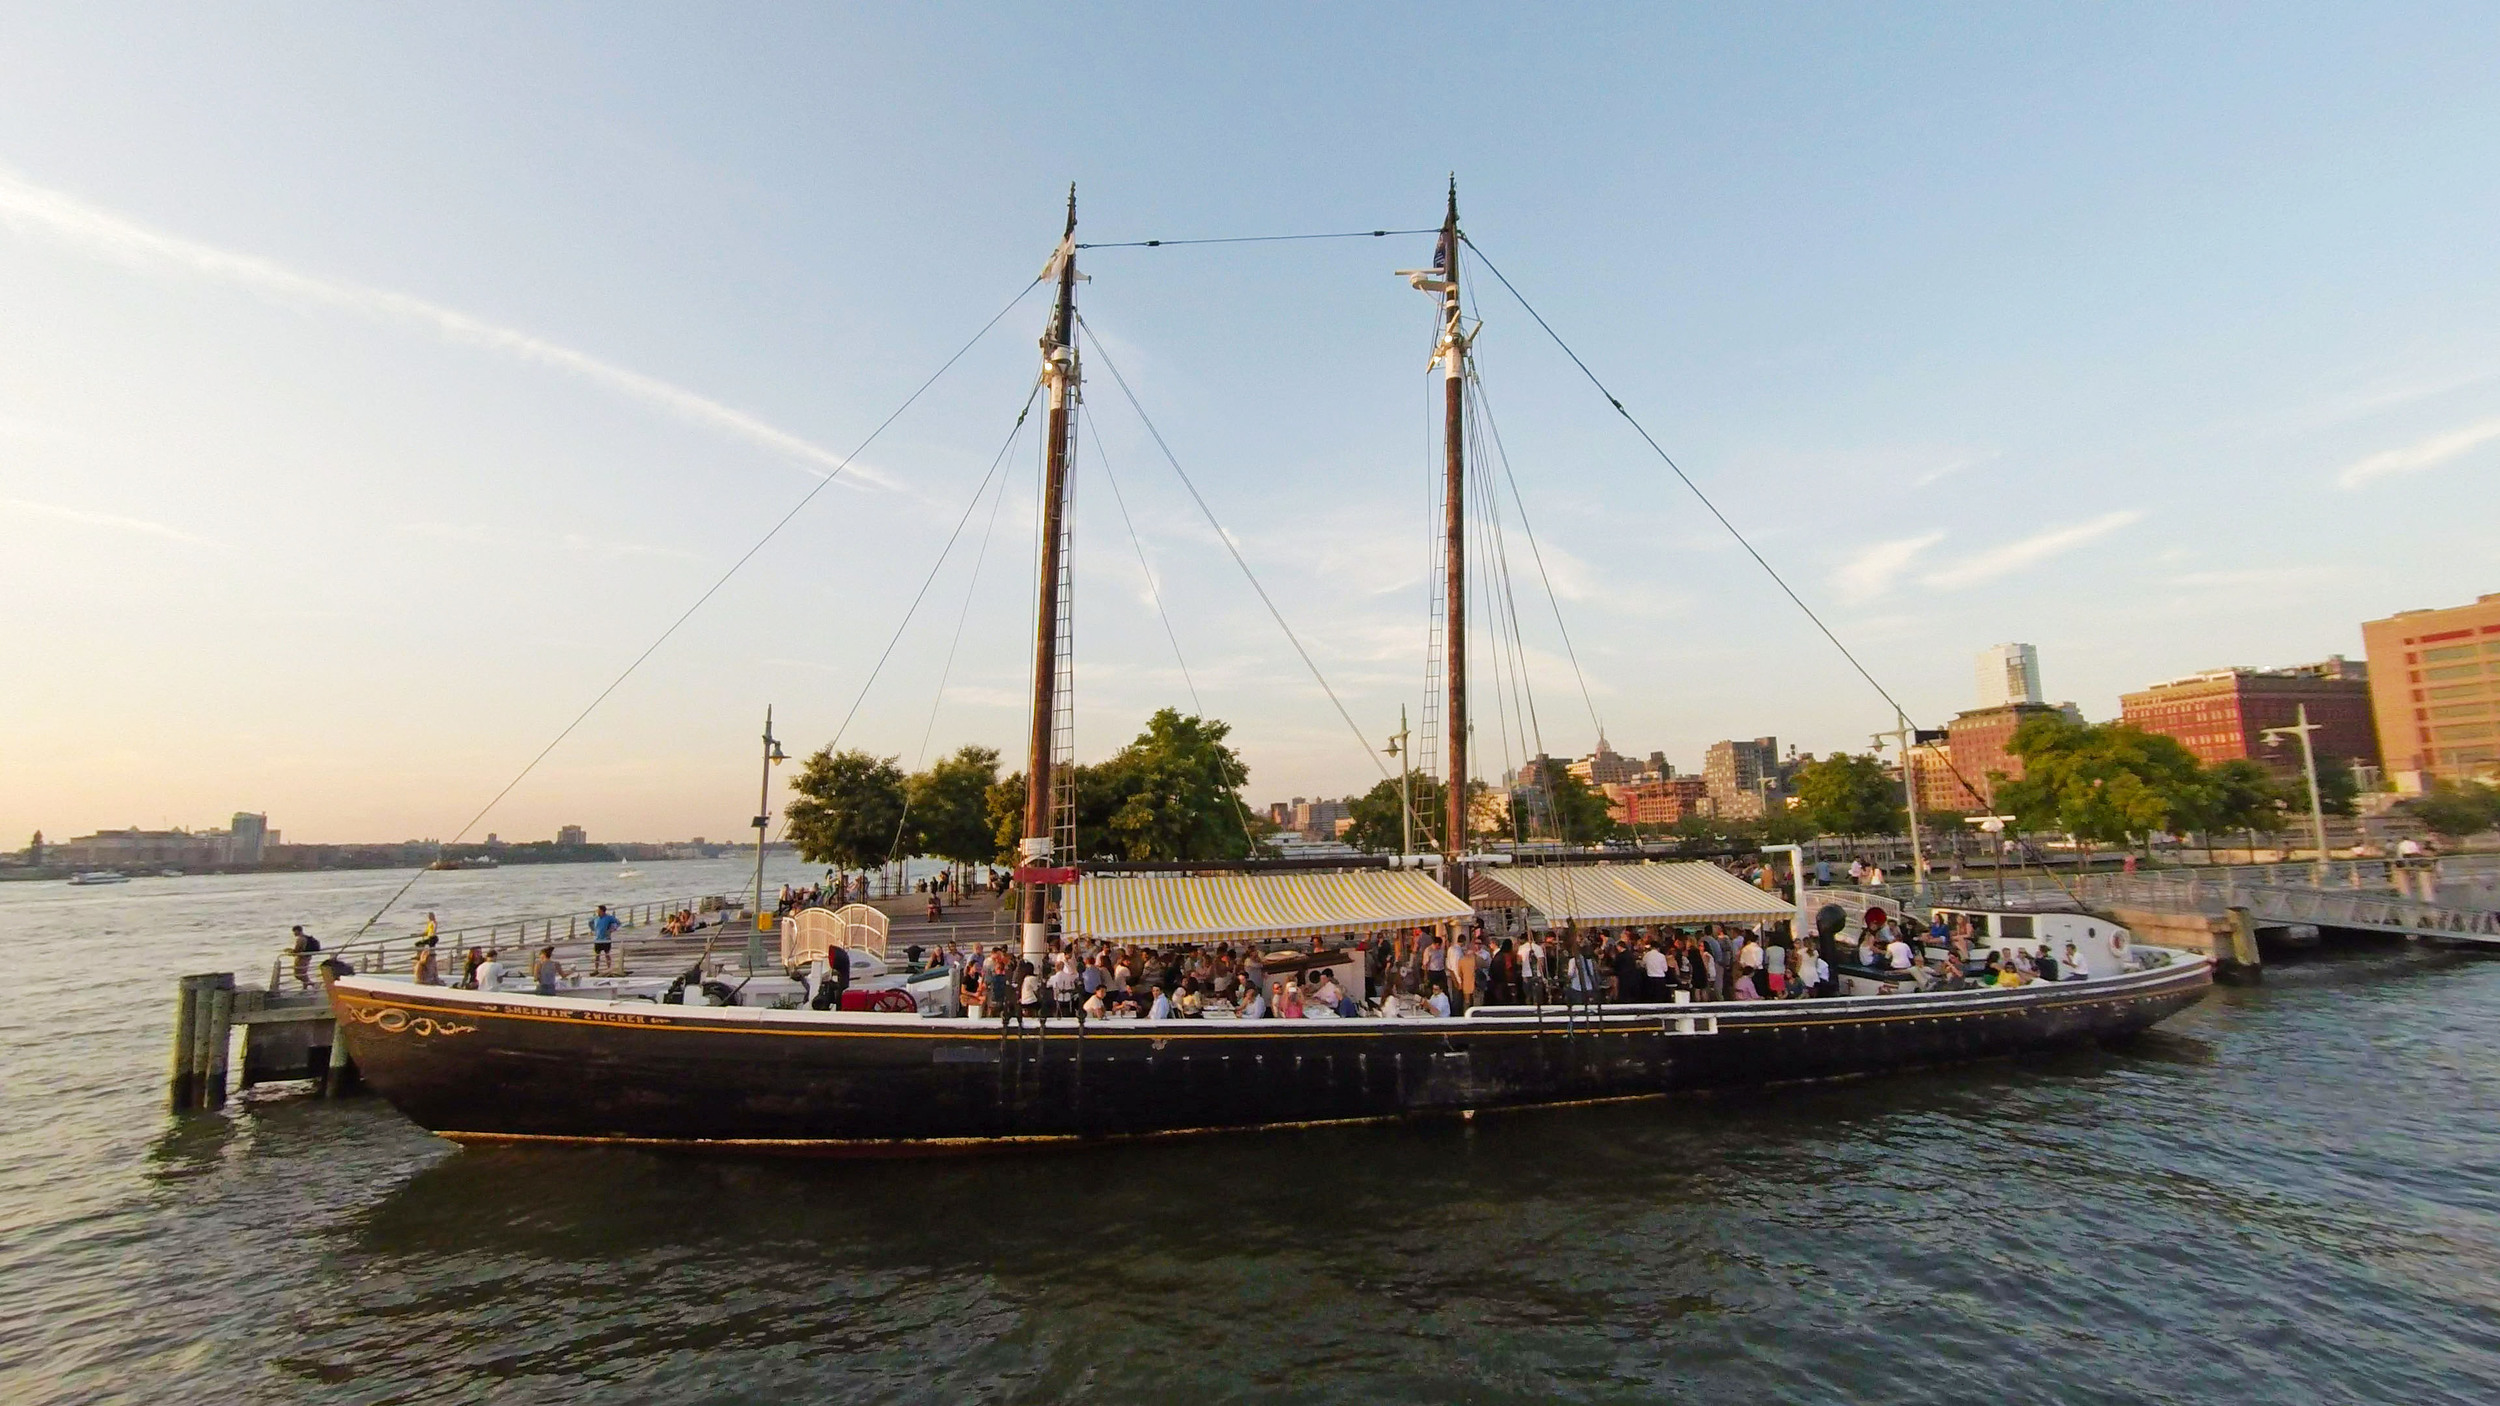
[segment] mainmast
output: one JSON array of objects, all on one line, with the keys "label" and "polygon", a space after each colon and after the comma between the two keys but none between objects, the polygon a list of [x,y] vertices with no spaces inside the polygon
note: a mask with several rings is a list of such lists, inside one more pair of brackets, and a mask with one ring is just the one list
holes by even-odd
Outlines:
[{"label": "mainmast", "polygon": [[1460,861],[1468,845],[1468,744],[1464,504],[1465,464],[1464,416],[1466,336],[1461,324],[1458,215],[1453,175],[1435,262],[1442,305],[1442,331],[1437,350],[1445,382],[1444,435],[1445,459],[1444,507],[1445,569],[1446,801],[1443,880],[1462,901],[1469,897],[1469,881]]},{"label": "mainmast", "polygon": [[1039,968],[1046,957],[1047,885],[1038,873],[1053,862],[1054,744],[1059,670],[1063,535],[1069,458],[1069,432],[1076,377],[1074,335],[1076,191],[1070,186],[1064,239],[1052,258],[1058,284],[1055,311],[1041,342],[1048,409],[1041,531],[1033,695],[1023,836],[1019,857],[1023,875],[1021,917],[1022,955]]}]

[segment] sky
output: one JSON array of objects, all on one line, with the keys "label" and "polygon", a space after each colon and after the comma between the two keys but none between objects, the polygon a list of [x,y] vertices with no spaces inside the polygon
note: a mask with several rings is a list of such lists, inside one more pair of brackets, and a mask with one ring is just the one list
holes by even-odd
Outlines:
[{"label": "sky", "polygon": [[[2114,717],[2121,692],[2190,671],[2360,654],[2359,621],[2500,589],[2500,13],[2488,7],[1500,7],[92,5],[0,11],[0,604],[12,666],[0,688],[0,844],[124,825],[209,827],[251,809],[298,842],[454,836],[737,837],[752,816],[764,709],[793,755],[839,741],[914,765],[968,743],[1020,752],[1029,680],[1037,435],[1009,433],[1033,383],[1044,301],[1028,295],[1077,186],[1081,239],[1105,242],[1429,227],[1455,173],[1468,236],[1918,722],[1974,706],[1973,656],[2001,640],[2036,644],[2048,697]],[[1087,393],[1075,488],[1077,750],[1103,756],[1166,705],[1225,719],[1262,801],[1367,789],[1402,707],[1421,722],[1428,592],[1432,305],[1393,274],[1429,261],[1428,237],[1086,250]],[[1718,737],[1862,750],[1892,711],[1480,265],[1469,268],[1483,389],[1518,498],[1501,489],[1522,675],[1476,673],[1479,759],[1613,746],[1693,768]],[[1341,719],[1112,380],[1115,367],[1354,723]]]}]

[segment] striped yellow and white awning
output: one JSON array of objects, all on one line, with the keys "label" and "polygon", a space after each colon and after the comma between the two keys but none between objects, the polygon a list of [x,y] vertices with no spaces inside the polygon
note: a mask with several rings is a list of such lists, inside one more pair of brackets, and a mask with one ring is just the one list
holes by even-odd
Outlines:
[{"label": "striped yellow and white awning", "polygon": [[1360,871],[1347,873],[1088,875],[1064,889],[1063,930],[1074,937],[1125,943],[1177,943],[1250,939],[1288,939],[1348,932],[1374,932],[1468,920],[1474,911],[1429,875],[1415,871]]},{"label": "striped yellow and white awning", "polygon": [[1658,924],[1762,921],[1794,916],[1795,906],[1777,895],[1757,889],[1709,862],[1687,861],[1658,863],[1522,866],[1483,875],[1478,881],[1478,900],[1493,905],[1523,904],[1555,922]]}]

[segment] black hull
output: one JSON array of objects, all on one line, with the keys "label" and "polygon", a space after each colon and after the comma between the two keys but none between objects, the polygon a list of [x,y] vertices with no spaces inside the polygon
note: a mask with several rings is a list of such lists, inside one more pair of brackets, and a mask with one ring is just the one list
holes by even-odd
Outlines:
[{"label": "black hull", "polygon": [[1016,1026],[900,1016],[744,1011],[482,995],[350,978],[332,991],[341,1030],[364,1081],[423,1127],[455,1140],[614,1142],[833,1154],[908,1155],[999,1146],[1361,1121],[1630,1098],[1968,1061],[2131,1036],[2201,999],[2211,987],[2211,961],[2185,955],[2168,967],[2105,981],[1959,993],[1677,1007],[1640,1007],[1427,1021],[1105,1022]]}]

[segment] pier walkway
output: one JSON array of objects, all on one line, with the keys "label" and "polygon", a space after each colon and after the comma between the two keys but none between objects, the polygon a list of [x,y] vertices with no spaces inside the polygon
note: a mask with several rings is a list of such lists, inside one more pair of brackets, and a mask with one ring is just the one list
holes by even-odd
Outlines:
[{"label": "pier walkway", "polygon": [[[2500,949],[2500,907],[2484,866],[2450,859],[2437,867],[2378,861],[2340,861],[2326,865],[2284,864],[2049,876],[2037,874],[2005,875],[2001,887],[2008,905],[2027,907],[2080,907],[2103,911],[2124,908],[2224,918],[2241,909],[2259,927],[2327,927]],[[1876,900],[1919,913],[1931,906],[1994,906],[2001,886],[1995,877],[1931,881],[1923,896],[1914,896],[1908,884],[1809,891],[1857,912]]]}]

